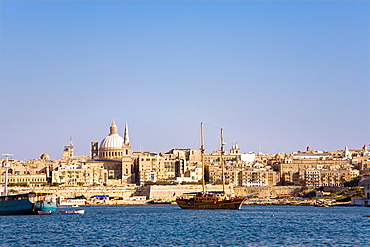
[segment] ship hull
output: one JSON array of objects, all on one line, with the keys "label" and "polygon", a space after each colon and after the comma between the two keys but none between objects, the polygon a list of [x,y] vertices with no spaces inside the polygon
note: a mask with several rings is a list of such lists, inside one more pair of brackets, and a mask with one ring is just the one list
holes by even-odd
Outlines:
[{"label": "ship hull", "polygon": [[34,214],[34,212],[33,203],[32,203],[27,199],[21,199],[23,200],[5,201],[0,202],[0,215],[9,215],[28,214]]}]

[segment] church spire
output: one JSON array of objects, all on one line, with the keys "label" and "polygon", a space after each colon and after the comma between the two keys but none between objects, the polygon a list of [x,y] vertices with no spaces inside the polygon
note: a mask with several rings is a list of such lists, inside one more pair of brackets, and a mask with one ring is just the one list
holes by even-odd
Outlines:
[{"label": "church spire", "polygon": [[130,143],[129,140],[128,126],[127,121],[125,125],[124,136],[124,144],[128,145]]}]

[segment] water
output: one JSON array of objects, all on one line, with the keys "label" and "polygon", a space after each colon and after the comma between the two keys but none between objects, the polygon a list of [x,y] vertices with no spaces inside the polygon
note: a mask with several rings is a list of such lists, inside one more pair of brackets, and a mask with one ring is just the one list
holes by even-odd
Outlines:
[{"label": "water", "polygon": [[[135,206],[81,207],[77,209],[85,209],[85,215],[61,215],[58,210],[67,210],[59,207],[54,215],[0,216],[0,246],[128,246],[288,246],[370,246],[370,217],[365,217],[366,214],[370,214],[370,208],[360,207],[332,207],[328,208],[312,207],[274,206],[243,206],[243,210],[182,210],[176,205],[143,205]],[[99,212],[105,212],[105,214],[96,214]]]}]

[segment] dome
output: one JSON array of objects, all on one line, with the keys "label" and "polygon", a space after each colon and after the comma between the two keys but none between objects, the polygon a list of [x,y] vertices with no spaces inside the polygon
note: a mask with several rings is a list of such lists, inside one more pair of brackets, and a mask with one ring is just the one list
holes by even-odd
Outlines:
[{"label": "dome", "polygon": [[114,134],[108,136],[103,139],[100,145],[100,150],[111,149],[122,149],[123,143],[124,143],[124,139],[120,136],[118,134]]},{"label": "dome", "polygon": [[40,159],[45,160],[50,160],[50,156],[48,154],[44,153],[40,156]]}]

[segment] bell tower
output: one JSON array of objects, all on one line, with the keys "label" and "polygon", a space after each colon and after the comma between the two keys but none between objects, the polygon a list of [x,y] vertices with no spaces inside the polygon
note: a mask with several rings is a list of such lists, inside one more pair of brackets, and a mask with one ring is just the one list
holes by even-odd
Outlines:
[{"label": "bell tower", "polygon": [[98,153],[98,142],[91,142],[91,158],[94,159],[99,158]]}]

